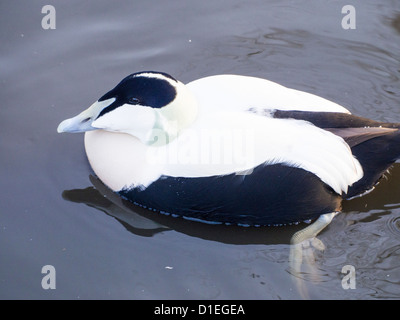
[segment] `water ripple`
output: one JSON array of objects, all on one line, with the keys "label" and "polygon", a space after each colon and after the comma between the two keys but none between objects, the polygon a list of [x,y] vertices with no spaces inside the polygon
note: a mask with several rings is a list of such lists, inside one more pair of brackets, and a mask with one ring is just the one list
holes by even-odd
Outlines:
[{"label": "water ripple", "polygon": [[392,217],[386,221],[386,225],[389,231],[395,236],[399,238],[400,238],[400,217],[398,216],[396,217]]}]

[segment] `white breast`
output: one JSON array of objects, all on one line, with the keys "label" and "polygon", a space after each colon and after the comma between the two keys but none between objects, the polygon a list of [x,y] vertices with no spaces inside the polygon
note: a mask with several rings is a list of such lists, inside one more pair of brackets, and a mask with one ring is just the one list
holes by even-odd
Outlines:
[{"label": "white breast", "polygon": [[124,133],[111,132],[102,130],[96,130],[94,131],[89,131],[85,133],[85,148],[88,159],[92,168],[98,177],[109,187],[114,191],[118,191],[127,186],[136,185],[148,185],[159,177],[160,169],[153,165],[149,165],[146,156],[146,151],[147,147],[136,138],[131,135]]}]

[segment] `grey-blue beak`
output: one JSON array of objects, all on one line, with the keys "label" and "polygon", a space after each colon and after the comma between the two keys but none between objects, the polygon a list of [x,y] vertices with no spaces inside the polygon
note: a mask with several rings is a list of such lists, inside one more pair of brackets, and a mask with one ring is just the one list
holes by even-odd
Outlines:
[{"label": "grey-blue beak", "polygon": [[57,130],[58,133],[68,132],[69,133],[76,133],[89,131],[97,129],[97,128],[92,127],[91,124],[93,121],[93,119],[89,117],[84,117],[80,114],[72,118],[68,119],[67,119],[61,122],[58,127]]},{"label": "grey-blue beak", "polygon": [[58,125],[57,132],[60,133],[67,132],[72,133],[76,133],[89,131],[99,129],[92,126],[93,121],[95,121],[100,112],[106,107],[113,103],[117,99],[111,98],[103,101],[97,101],[90,106],[90,107],[74,117],[63,121]]}]

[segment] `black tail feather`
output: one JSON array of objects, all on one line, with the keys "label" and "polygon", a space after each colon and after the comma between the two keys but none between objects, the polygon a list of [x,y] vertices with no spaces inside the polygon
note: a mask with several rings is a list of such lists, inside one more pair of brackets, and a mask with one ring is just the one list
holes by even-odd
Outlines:
[{"label": "black tail feather", "polygon": [[350,198],[363,193],[371,189],[380,179],[383,175],[400,157],[400,131],[396,130],[395,132],[371,139],[352,147],[352,152],[361,164],[364,172],[363,178],[355,183],[349,189],[347,195],[343,198]]}]

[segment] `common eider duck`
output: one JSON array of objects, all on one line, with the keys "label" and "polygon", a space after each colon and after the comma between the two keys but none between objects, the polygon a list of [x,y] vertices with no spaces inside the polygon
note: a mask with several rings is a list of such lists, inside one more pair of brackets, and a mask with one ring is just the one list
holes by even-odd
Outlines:
[{"label": "common eider duck", "polygon": [[202,78],[186,84],[163,72],[145,71],[129,75],[84,111],[72,118],[62,121],[58,127],[58,132],[85,132],[85,148],[90,165],[97,176],[116,193],[135,204],[160,213],[211,223],[222,223],[249,226],[282,225],[317,219],[319,226],[307,235],[313,235],[325,226],[341,209],[341,201],[361,195],[373,189],[386,170],[400,157],[400,124],[380,122],[352,115],[346,108],[316,95],[288,88],[265,79],[236,75],[219,75]]}]

